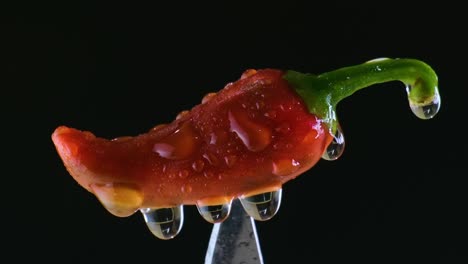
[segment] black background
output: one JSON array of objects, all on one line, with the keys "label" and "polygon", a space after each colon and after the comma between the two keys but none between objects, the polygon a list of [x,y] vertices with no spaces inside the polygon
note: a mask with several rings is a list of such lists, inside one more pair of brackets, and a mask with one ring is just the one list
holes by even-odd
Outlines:
[{"label": "black background", "polygon": [[203,4],[162,1],[152,5],[129,2],[103,5],[26,3],[1,9],[2,64],[2,134],[4,150],[2,233],[2,255],[12,257],[15,263],[27,258],[66,263],[203,263],[212,226],[203,220],[193,206],[185,207],[185,226],[174,240],[162,241],[152,236],[139,213],[126,218],[117,218],[106,211],[92,195],[76,184],[66,171],[54,148],[50,137],[56,126],[65,125],[91,131],[104,138],[139,134],[160,123],[168,123],[181,111],[196,105],[206,93],[219,90],[228,82],[236,80],[246,68],[276,68],[319,73],[381,57],[417,58],[426,62],[438,73],[442,105],[439,113],[433,120],[419,120],[410,112],[403,84],[397,82],[375,85],[341,102],[337,112],[348,143],[343,156],[335,162],[321,161],[308,172],[285,185],[280,211],[271,221],[256,222],[265,263],[468,263],[466,216],[467,194],[465,183],[467,159],[466,130],[463,126],[466,118],[466,45],[462,39],[466,33],[466,19],[461,7],[442,3],[410,6],[389,1],[358,5],[352,1],[345,4],[284,1],[278,4],[241,2]]}]

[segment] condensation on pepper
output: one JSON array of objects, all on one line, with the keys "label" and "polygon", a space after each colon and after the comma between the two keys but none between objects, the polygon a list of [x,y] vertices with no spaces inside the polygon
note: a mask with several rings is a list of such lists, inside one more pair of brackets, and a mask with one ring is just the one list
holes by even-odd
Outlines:
[{"label": "condensation on pepper", "polygon": [[221,223],[229,217],[233,200],[238,198],[248,215],[259,221],[269,220],[278,213],[281,202],[284,184],[307,171],[321,159],[336,160],[343,154],[345,143],[344,135],[336,114],[336,104],[360,89],[382,82],[400,80],[405,84],[411,109],[416,116],[422,119],[430,119],[436,115],[440,107],[440,97],[435,73],[426,63],[412,59],[391,59],[383,58],[317,75],[271,69],[245,71],[239,80],[229,83],[221,91],[206,94],[199,105],[179,113],[172,123],[157,125],[148,132],[132,137],[122,137],[112,140],[97,137],[92,133],[62,126],[53,131],[52,139],[61,158],[70,175],[83,187],[95,195],[105,208],[115,216],[126,217],[140,211],[149,229],[157,237],[165,240],[174,238],[181,231],[184,220],[184,205],[195,205],[202,217],[209,223]]}]

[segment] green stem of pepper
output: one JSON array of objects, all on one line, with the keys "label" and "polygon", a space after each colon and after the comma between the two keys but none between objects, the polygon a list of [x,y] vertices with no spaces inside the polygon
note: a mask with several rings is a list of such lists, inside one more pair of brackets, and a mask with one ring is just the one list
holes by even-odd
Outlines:
[{"label": "green stem of pepper", "polygon": [[316,115],[326,123],[332,132],[335,132],[338,124],[336,116],[336,105],[343,99],[351,95],[355,92],[363,88],[371,86],[375,84],[393,81],[401,81],[406,85],[410,104],[423,107],[432,103],[438,99],[438,79],[436,74],[430,66],[420,60],[412,59],[377,59],[358,65],[346,67],[318,75],[306,74],[294,71],[286,71],[284,77],[296,90],[306,103],[310,112]]}]

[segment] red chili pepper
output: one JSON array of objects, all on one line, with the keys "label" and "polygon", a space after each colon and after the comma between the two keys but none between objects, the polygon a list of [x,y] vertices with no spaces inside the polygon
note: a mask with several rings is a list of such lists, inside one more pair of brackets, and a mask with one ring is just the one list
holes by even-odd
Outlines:
[{"label": "red chili pepper", "polygon": [[[270,194],[280,191],[283,185],[315,165],[325,152],[330,159],[336,159],[341,153],[339,148],[344,146],[335,113],[336,104],[357,90],[375,83],[394,80],[400,80],[413,87],[408,90],[410,102],[415,113],[424,118],[433,117],[440,106],[437,88],[437,77],[430,67],[420,61],[409,59],[394,60],[384,59],[344,68],[317,76],[295,72],[270,69],[245,71],[239,80],[228,84],[216,94],[212,93],[206,95],[200,104],[187,111],[182,111],[172,123],[155,127],[147,133],[132,137],[124,137],[111,140],[97,137],[91,133],[63,126],[57,128],[51,137],[68,171],[81,186],[93,193],[112,214],[123,217],[128,216],[140,209],[146,217],[156,217],[144,213],[165,208],[178,208],[182,205],[197,205],[201,211],[213,205],[227,208],[222,216],[211,216],[212,223],[224,220],[229,213],[229,203],[236,198],[247,199],[255,195]],[[274,207],[269,215],[255,217],[260,220],[269,219],[276,211]],[[160,234],[161,238],[171,238]]]}]

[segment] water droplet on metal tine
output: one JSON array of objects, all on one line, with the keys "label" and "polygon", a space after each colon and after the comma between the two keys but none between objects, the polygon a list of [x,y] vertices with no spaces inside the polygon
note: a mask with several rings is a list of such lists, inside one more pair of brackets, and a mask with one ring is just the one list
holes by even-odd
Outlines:
[{"label": "water droplet on metal tine", "polygon": [[184,215],[183,211],[183,207],[184,206],[180,205],[175,207],[169,208],[149,208],[141,209],[145,221],[150,231],[157,237],[161,239],[166,240],[174,238],[180,231],[183,225]]},{"label": "water droplet on metal tine", "polygon": [[408,96],[409,104],[412,111],[418,118],[423,119],[430,119],[434,117],[438,112],[440,108],[440,101],[441,99],[437,89],[436,88],[435,94],[432,101],[423,104],[421,103],[414,102],[414,101],[410,99],[409,95],[411,90],[411,85],[406,85],[406,89]]},{"label": "water droplet on metal tine", "polygon": [[267,192],[251,196],[239,198],[240,201],[244,209],[250,216],[256,220],[263,221],[271,219],[278,211],[281,203],[282,193],[282,189],[280,189],[271,192]]},{"label": "water droplet on metal tine", "polygon": [[340,126],[338,124],[335,134],[333,135],[333,139],[326,149],[322,155],[322,158],[326,160],[332,161],[338,159],[342,154],[344,150],[345,146],[345,139],[342,131]]},{"label": "water droplet on metal tine", "polygon": [[231,209],[231,205],[232,201],[229,201],[228,203],[217,205],[206,205],[198,204],[197,202],[197,208],[201,216],[207,221],[214,224],[214,223],[218,223],[222,222],[226,219],[227,219],[230,213]]}]

